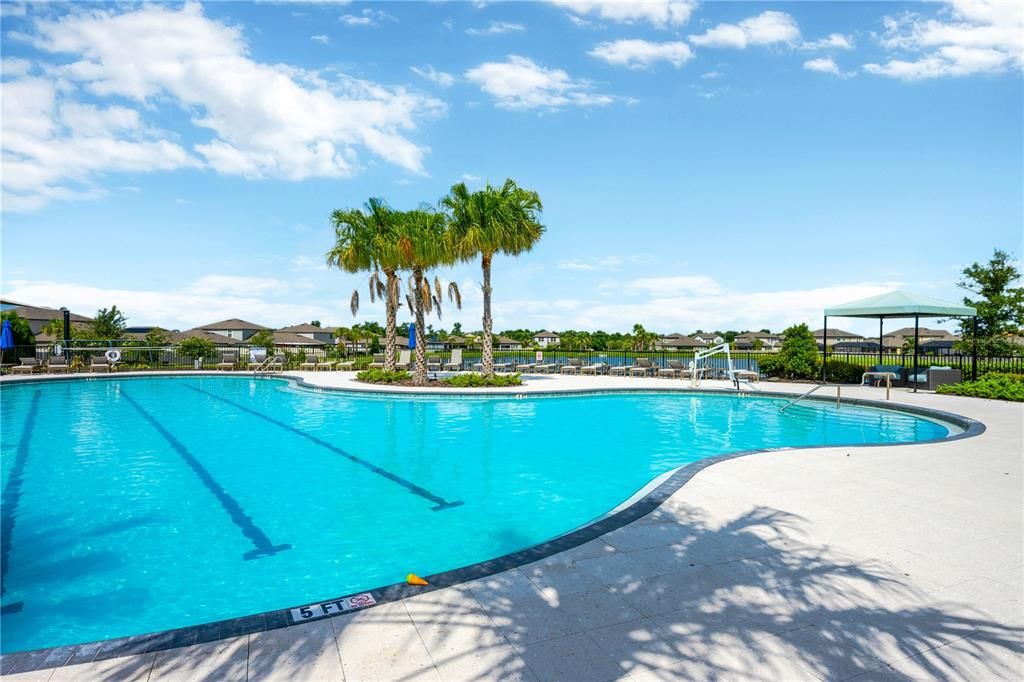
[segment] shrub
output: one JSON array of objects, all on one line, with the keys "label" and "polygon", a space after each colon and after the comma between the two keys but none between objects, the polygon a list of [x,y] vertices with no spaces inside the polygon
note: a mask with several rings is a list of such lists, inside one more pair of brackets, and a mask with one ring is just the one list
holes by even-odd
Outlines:
[{"label": "shrub", "polygon": [[215,359],[217,354],[215,345],[210,340],[199,337],[189,337],[181,342],[179,349],[179,353],[183,356],[192,359]]},{"label": "shrub", "polygon": [[808,379],[818,376],[820,368],[817,343],[806,324],[792,326],[784,331],[784,339],[779,351],[772,356],[759,359],[759,367],[762,372],[769,376],[792,379]]},{"label": "shrub", "polygon": [[966,396],[1018,402],[1024,402],[1024,375],[991,372],[974,381],[965,381],[955,384],[949,384],[938,386],[937,393],[944,394]]},{"label": "shrub", "polygon": [[393,383],[411,380],[412,376],[408,371],[389,371],[381,369],[367,369],[357,373],[356,378],[357,380],[369,383]]},{"label": "shrub", "polygon": [[825,378],[827,382],[856,384],[861,383],[865,367],[854,363],[836,360],[830,360],[825,363],[824,368]]},{"label": "shrub", "polygon": [[521,375],[517,373],[508,375],[497,375],[486,377],[477,373],[467,373],[452,376],[443,380],[443,383],[452,387],[465,388],[488,387],[503,387],[518,386],[522,385]]}]

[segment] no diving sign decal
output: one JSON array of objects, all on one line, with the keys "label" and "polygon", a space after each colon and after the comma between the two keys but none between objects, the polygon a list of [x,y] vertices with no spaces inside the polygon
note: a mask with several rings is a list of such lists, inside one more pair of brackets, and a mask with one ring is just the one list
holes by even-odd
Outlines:
[{"label": "no diving sign decal", "polygon": [[312,620],[341,613],[346,611],[355,610],[374,605],[376,601],[370,593],[362,593],[356,595],[335,600],[328,601],[292,609],[290,610],[292,621],[296,623]]}]

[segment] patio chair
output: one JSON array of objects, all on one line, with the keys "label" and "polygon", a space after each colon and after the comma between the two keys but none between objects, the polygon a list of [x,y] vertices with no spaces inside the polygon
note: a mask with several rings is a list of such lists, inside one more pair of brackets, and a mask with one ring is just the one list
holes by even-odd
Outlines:
[{"label": "patio chair", "polygon": [[336,362],[335,369],[341,371],[353,371],[355,368],[355,360],[351,359],[347,360]]},{"label": "patio chair", "polygon": [[608,372],[610,376],[625,376],[629,370],[631,366],[623,365],[616,365],[610,366]]},{"label": "patio chair", "polygon": [[668,360],[668,366],[657,370],[657,377],[677,378],[681,378],[688,369],[688,367],[678,360]]},{"label": "patio chair", "polygon": [[54,355],[49,358],[47,362],[47,373],[69,373],[70,367],[66,357],[62,354],[59,355]]},{"label": "patio chair", "polygon": [[279,353],[274,355],[273,359],[267,364],[266,369],[270,371],[283,371],[286,361],[286,355]]},{"label": "patio chair", "polygon": [[514,366],[512,362],[505,361],[503,362],[495,362],[493,365],[495,372],[502,372],[507,373],[512,372]]},{"label": "patio chair", "polygon": [[520,363],[516,362],[515,365],[515,371],[522,373],[535,371],[537,364],[536,362],[526,362]]},{"label": "patio chair", "polygon": [[580,370],[580,374],[585,375],[591,374],[592,375],[607,374],[610,366],[603,362],[597,362],[581,367]]},{"label": "patio chair", "polygon": [[90,363],[90,372],[110,372],[111,366],[106,356],[101,354],[102,355],[92,356]]},{"label": "patio chair", "polygon": [[384,354],[373,354],[373,360],[368,366],[368,368],[373,369],[384,369]]},{"label": "patio chair", "polygon": [[221,361],[217,363],[217,370],[233,370],[236,368],[237,356],[235,352],[226,352],[221,354]]},{"label": "patio chair", "polygon": [[890,385],[894,387],[901,387],[906,385],[906,376],[907,372],[903,365],[898,365],[879,364],[871,366],[869,371],[874,372],[890,372],[896,376],[890,380]]},{"label": "patio chair", "polygon": [[305,361],[299,365],[299,370],[310,370],[315,371],[317,364],[317,360],[316,356],[308,353],[305,357]]},{"label": "patio chair", "polygon": [[463,367],[462,349],[455,348],[452,352],[451,359],[447,362],[443,363],[443,369],[447,371],[461,371]]},{"label": "patio chair", "polygon": [[318,361],[316,365],[316,370],[319,371],[320,370],[329,371],[333,369],[335,365],[335,361],[330,360],[325,357],[323,361]]},{"label": "patio chair", "polygon": [[412,365],[411,354],[411,350],[401,350],[399,356],[399,358],[396,364],[396,370],[410,371]]},{"label": "patio chair", "polygon": [[33,357],[31,358],[20,358],[20,365],[14,366],[10,369],[12,374],[34,374],[40,367],[39,360]]},{"label": "patio chair", "polygon": [[629,367],[629,376],[647,376],[655,370],[653,363],[650,358],[644,357],[637,358],[635,364]]},{"label": "patio chair", "polygon": [[923,370],[919,369],[918,374],[910,374],[907,379],[907,386],[911,386],[916,384],[918,388],[933,391],[939,386],[946,384],[960,383],[962,379],[962,373],[960,369],[956,369],[946,366],[931,366]]},{"label": "patio chair", "polygon": [[576,358],[570,358],[567,364],[560,367],[560,374],[579,374],[584,365],[583,360]]},{"label": "patio chair", "polygon": [[551,362],[545,362],[542,355],[542,360],[534,364],[533,371],[540,373],[550,373],[556,371],[559,366],[557,363]]}]

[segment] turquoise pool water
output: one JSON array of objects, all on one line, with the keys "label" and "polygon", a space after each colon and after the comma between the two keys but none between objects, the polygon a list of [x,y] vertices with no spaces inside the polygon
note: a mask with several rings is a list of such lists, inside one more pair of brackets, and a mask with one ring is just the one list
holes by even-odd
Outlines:
[{"label": "turquoise pool water", "polygon": [[804,403],[779,414],[780,398],[653,393],[524,398],[378,397],[316,392],[295,388],[284,380],[241,377],[180,377],[58,382],[2,387],[3,652],[11,652],[163,630],[303,604],[400,581],[410,570],[423,575],[463,566],[537,544],[604,515],[661,473],[708,456],[756,448],[828,444],[899,443],[938,438],[949,433],[941,424],[898,412]]}]

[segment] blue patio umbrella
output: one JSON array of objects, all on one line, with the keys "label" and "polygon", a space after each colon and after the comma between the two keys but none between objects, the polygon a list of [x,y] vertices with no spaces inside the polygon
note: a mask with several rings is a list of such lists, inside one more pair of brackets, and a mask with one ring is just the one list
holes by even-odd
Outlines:
[{"label": "blue patio umbrella", "polygon": [[415,328],[415,324],[409,324],[409,330],[408,345],[410,349],[415,349],[416,345]]},{"label": "blue patio umbrella", "polygon": [[12,328],[9,320],[3,320],[2,329],[0,329],[0,350],[6,350],[14,347],[14,342]]}]

